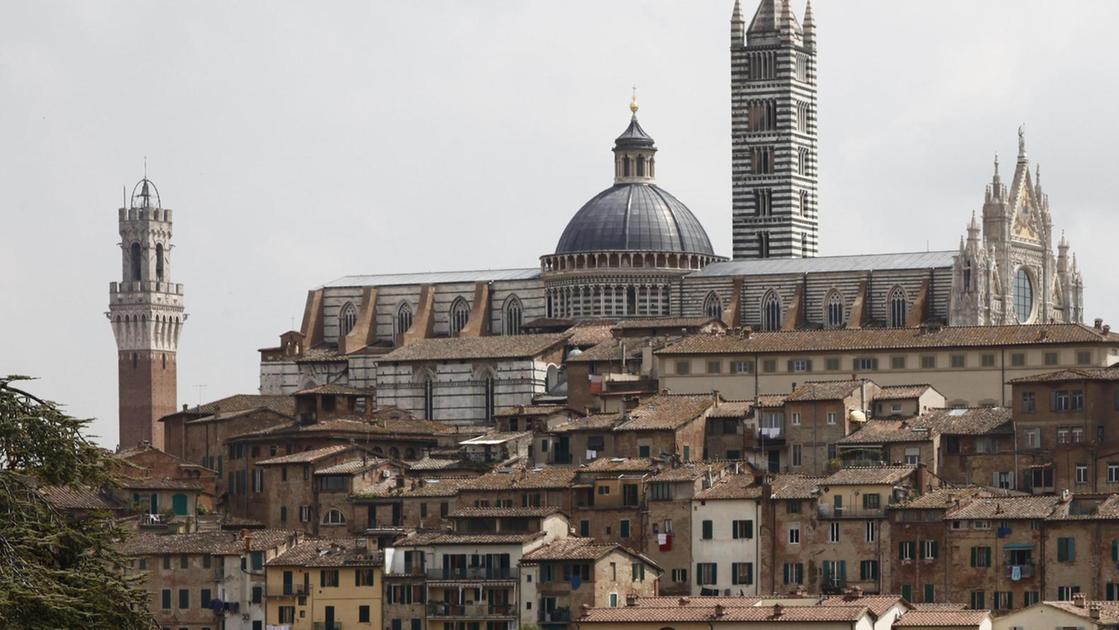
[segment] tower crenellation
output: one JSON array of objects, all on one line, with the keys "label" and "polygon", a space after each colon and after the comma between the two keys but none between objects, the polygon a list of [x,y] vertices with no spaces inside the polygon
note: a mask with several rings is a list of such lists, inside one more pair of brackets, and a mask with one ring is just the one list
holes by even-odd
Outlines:
[{"label": "tower crenellation", "polygon": [[747,27],[737,1],[731,19],[731,98],[732,138],[733,258],[807,257],[818,255],[818,218],[815,21],[808,6],[802,28],[787,0],[762,0]]},{"label": "tower crenellation", "polygon": [[119,438],[121,447],[130,447],[145,441],[162,448],[163,435],[158,424],[159,417],[175,412],[177,393],[177,351],[180,332],[185,319],[182,284],[172,282],[172,210],[163,208],[156,186],[145,177],[135,187],[128,205],[117,210],[121,253],[121,280],[110,283],[110,303],[107,315],[112,325],[118,351]]}]

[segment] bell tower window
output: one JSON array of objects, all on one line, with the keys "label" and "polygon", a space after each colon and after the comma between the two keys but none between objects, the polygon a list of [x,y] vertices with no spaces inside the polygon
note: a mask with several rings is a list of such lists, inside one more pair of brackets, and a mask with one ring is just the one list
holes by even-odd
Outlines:
[{"label": "bell tower window", "polygon": [[164,250],[162,244],[156,244],[156,273],[157,281],[162,282],[164,279]]},{"label": "bell tower window", "polygon": [[139,243],[134,242],[131,246],[130,251],[130,257],[131,281],[136,282],[141,281],[142,271],[142,251]]}]

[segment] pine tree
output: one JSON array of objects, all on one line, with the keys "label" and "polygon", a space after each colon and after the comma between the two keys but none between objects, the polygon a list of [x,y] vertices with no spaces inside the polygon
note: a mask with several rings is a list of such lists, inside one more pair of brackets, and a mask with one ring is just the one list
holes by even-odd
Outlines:
[{"label": "pine tree", "polygon": [[53,507],[39,490],[45,486],[67,486],[98,489],[112,483],[110,455],[81,434],[90,421],[76,419],[62,412],[55,403],[43,400],[13,386],[27,377],[0,377],[0,628],[103,628],[126,629],[154,627],[147,609],[147,595],[125,571],[125,560],[116,548],[125,535],[110,513],[83,514],[80,519]]}]

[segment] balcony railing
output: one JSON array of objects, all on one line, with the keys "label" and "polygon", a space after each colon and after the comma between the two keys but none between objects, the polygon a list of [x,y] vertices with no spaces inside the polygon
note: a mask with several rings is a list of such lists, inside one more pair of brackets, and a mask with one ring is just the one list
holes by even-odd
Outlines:
[{"label": "balcony railing", "polygon": [[465,567],[463,568],[439,568],[427,570],[427,578],[437,580],[516,580],[520,574],[517,567]]},{"label": "balcony railing", "polygon": [[325,622],[314,622],[312,625],[313,630],[342,630],[344,625],[340,622],[336,621],[329,624]]},{"label": "balcony railing", "polygon": [[551,611],[545,611],[541,610],[537,620],[542,623],[561,623],[570,621],[570,612],[569,608],[556,608]]},{"label": "balcony railing", "polygon": [[421,566],[406,566],[402,568],[391,568],[386,572],[386,577],[423,577],[427,575],[425,568]]},{"label": "balcony railing", "polygon": [[1032,578],[1035,573],[1035,565],[1029,562],[1028,564],[1006,565],[1006,578],[1014,579],[1015,568],[1018,570],[1018,579],[1025,579]]},{"label": "balcony railing", "polygon": [[818,515],[820,518],[831,519],[850,518],[857,519],[864,519],[885,518],[885,507],[871,508],[839,507],[827,505],[818,505]]},{"label": "balcony railing", "polygon": [[515,617],[516,613],[514,605],[508,604],[499,604],[495,605],[485,604],[451,604],[443,602],[429,602],[427,606],[427,613],[429,618],[454,619],[478,619]]}]

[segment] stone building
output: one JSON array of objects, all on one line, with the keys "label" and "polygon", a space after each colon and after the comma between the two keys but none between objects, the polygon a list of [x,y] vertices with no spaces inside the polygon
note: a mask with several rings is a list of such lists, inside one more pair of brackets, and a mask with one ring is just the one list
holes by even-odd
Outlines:
[{"label": "stone building", "polygon": [[665,570],[659,582],[659,595],[689,595],[691,591],[691,571],[693,564],[691,539],[692,535],[692,499],[700,492],[709,487],[713,479],[722,473],[721,466],[714,464],[692,464],[662,470],[646,479],[647,530],[644,553]]},{"label": "stone building", "polygon": [[171,282],[172,210],[163,208],[157,188],[145,177],[134,187],[129,205],[118,210],[121,257],[121,281],[110,283],[109,309],[106,314],[112,325],[118,353],[119,442],[126,447],[146,442],[163,449],[163,434],[156,421],[175,411],[177,403],[177,354],[179,335],[186,318],[183,303],[183,285]]},{"label": "stone building", "polygon": [[761,544],[758,529],[760,518],[763,487],[757,484],[754,474],[729,474],[713,482],[711,486],[695,494],[691,502],[691,552],[695,576],[691,590],[691,595],[755,595],[759,593]]},{"label": "stone building", "polygon": [[359,541],[343,543],[308,539],[267,562],[266,570],[267,588],[267,625],[271,627],[286,627],[292,630],[316,630],[320,628],[380,628],[383,611],[383,574],[384,558],[381,551],[370,549]]}]

